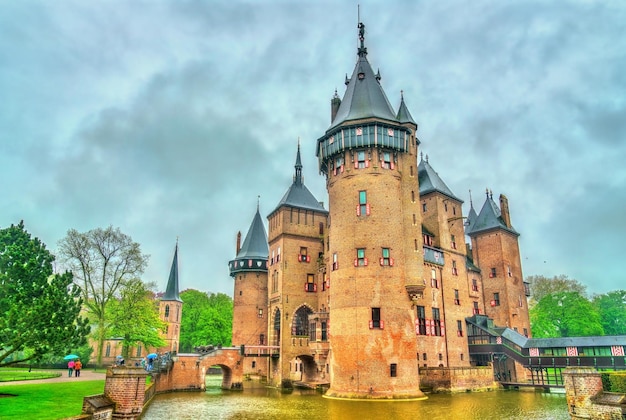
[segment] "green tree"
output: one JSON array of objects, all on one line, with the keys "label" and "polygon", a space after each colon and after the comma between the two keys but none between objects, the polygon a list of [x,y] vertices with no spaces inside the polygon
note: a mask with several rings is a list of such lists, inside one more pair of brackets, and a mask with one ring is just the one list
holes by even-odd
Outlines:
[{"label": "green tree", "polygon": [[561,292],[577,292],[582,296],[586,296],[586,286],[574,279],[570,279],[564,274],[550,278],[538,275],[529,276],[525,279],[529,284],[531,298],[529,304],[531,307],[541,300],[545,295]]},{"label": "green tree", "polygon": [[215,294],[209,294],[191,289],[181,292],[180,296],[185,304],[181,319],[180,346],[181,351],[192,351],[195,346],[213,344],[230,345],[232,340],[232,316],[233,306],[232,299],[227,295],[221,293]]},{"label": "green tree", "polygon": [[594,296],[593,301],[592,301],[600,316],[600,321],[604,329],[605,334],[610,335],[626,335],[626,290],[616,290],[608,293]]},{"label": "green tree", "polygon": [[120,290],[120,298],[110,301],[110,315],[111,327],[110,331],[113,336],[122,337],[122,356],[128,359],[130,347],[141,344],[145,347],[161,347],[166,344],[160,333],[165,330],[166,323],[160,320],[158,309],[158,302],[154,299],[154,294],[150,289],[151,285],[147,285],[137,278],[125,282]]},{"label": "green tree", "polygon": [[96,328],[94,332],[97,343],[96,356],[97,364],[101,366],[104,342],[109,335],[110,322],[107,318],[107,306],[109,302],[117,297],[117,293],[124,282],[139,277],[143,272],[147,264],[148,256],[142,254],[139,243],[133,242],[131,237],[110,226],[106,229],[97,228],[84,233],[80,233],[73,229],[69,230],[66,237],[59,242],[59,250],[62,260],[75,276],[75,281],[82,288],[84,302],[90,315],[95,319]]},{"label": "green tree", "polygon": [[30,360],[39,360],[47,354],[64,354],[84,344],[89,331],[88,320],[81,317],[80,313],[82,304],[80,288],[73,284],[72,273],[53,274],[52,264],[55,258],[38,238],[33,238],[25,229],[22,221],[17,226],[12,225],[8,228],[0,229],[0,367]]},{"label": "green tree", "polygon": [[567,337],[586,336],[603,335],[604,331],[600,322],[600,316],[590,301],[577,292],[559,292],[545,295],[530,311],[531,328],[534,338]]}]

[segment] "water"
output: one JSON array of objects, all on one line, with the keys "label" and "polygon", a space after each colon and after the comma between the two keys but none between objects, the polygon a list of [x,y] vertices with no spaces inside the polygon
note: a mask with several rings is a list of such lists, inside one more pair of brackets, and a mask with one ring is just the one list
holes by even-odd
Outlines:
[{"label": "water", "polygon": [[494,419],[519,420],[543,419],[556,420],[570,420],[564,395],[529,392],[506,391],[454,394],[431,394],[427,400],[419,401],[390,402],[382,401],[342,401],[323,398],[318,392],[306,390],[295,390],[291,393],[282,393],[277,389],[248,387],[242,392],[232,392],[219,390],[220,378],[211,377],[207,381],[207,393],[176,393],[157,395],[144,413],[143,420],[162,419],[300,419],[315,420],[338,419],[345,420],[356,419],[360,420],[375,419],[398,420],[418,419],[439,420],[457,419],[470,420]]}]

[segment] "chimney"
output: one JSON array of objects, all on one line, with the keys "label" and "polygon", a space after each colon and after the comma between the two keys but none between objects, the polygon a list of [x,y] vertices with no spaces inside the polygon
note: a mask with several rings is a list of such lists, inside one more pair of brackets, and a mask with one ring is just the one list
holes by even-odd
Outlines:
[{"label": "chimney", "polygon": [[506,196],[502,194],[501,193],[499,198],[500,202],[501,216],[506,227],[511,228],[511,224],[509,211],[508,200]]},{"label": "chimney", "polygon": [[237,234],[236,249],[236,254],[237,256],[241,248],[241,232],[240,230]]},{"label": "chimney", "polygon": [[338,96],[337,91],[336,89],[334,95],[331,101],[331,123],[333,122],[335,118],[339,108],[341,104],[341,100]]}]

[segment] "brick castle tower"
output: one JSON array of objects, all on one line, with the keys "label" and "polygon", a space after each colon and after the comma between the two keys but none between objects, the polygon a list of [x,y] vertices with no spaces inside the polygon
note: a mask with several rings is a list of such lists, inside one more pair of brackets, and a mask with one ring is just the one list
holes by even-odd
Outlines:
[{"label": "brick castle tower", "polygon": [[[233,313],[233,334],[232,341],[233,345],[242,346],[253,354],[256,347],[267,345],[267,303],[268,295],[267,291],[268,277],[267,271],[268,251],[267,235],[257,205],[257,209],[250,227],[242,245],[241,242],[241,233],[238,233],[236,258],[229,262],[230,274],[234,280]],[[264,359],[253,358],[247,357],[245,363],[244,370],[249,373],[267,376],[267,365]]]},{"label": "brick castle tower", "polygon": [[422,224],[416,162],[418,141],[416,137],[417,126],[402,99],[397,115],[393,110],[380,84],[380,73],[374,73],[367,59],[367,50],[364,44],[364,25],[360,22],[358,58],[343,99],[333,98],[330,127],[316,143],[320,171],[326,176],[329,199],[329,253],[332,257],[330,280],[331,324],[330,328],[331,346],[330,370],[332,381],[327,395],[336,397],[399,398],[422,397],[419,381],[412,300],[423,287],[423,257],[421,248]]}]

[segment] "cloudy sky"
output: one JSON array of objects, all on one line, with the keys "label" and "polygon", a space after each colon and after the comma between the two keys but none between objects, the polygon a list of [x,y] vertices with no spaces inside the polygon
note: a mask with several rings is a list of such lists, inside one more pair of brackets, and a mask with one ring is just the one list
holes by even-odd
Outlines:
[{"label": "cloudy sky", "polygon": [[[343,96],[345,73],[351,74],[356,60],[357,32],[357,2],[305,1],[23,1],[0,1],[0,228],[24,220],[27,230],[44,241],[53,252],[70,227],[82,231],[113,225],[132,237],[151,258],[143,279],[156,282],[164,290],[177,237],[180,245],[180,287],[232,294],[233,286],[226,263],[235,257],[236,232],[246,234],[260,198],[261,215],[268,216],[291,184],[298,138],[301,142],[305,183],[318,199],[327,203],[324,180],[318,170],[314,144],[330,125],[330,100],[335,89]],[[468,211],[470,192],[477,212],[485,200],[485,187],[508,196],[513,226],[519,231],[524,275],[565,275],[583,282],[593,294],[625,287],[626,189],[626,4],[622,1],[409,1],[361,2],[361,20],[365,23],[369,62],[381,72],[383,86],[396,111],[401,92],[419,128],[422,152]]]}]

